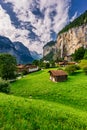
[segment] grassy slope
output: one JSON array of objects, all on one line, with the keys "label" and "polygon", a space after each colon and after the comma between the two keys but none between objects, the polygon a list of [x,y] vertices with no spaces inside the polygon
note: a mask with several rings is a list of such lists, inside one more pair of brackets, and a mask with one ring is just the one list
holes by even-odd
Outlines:
[{"label": "grassy slope", "polygon": [[[15,96],[8,95],[10,96],[8,96],[4,94],[0,94],[0,130],[20,130],[18,129],[25,130],[87,130],[87,76],[82,73],[72,76],[69,77],[68,81],[60,83],[54,83],[49,80],[49,75],[48,70],[43,70],[26,76],[26,77],[21,79],[16,82],[12,83],[11,89],[11,93],[15,95]],[[15,97],[18,96],[20,97]]]},{"label": "grassy slope", "polygon": [[87,113],[79,110],[78,109],[74,109],[70,107],[63,105],[62,105],[58,103],[54,103],[46,101],[40,100],[28,99],[24,98],[12,96],[8,96],[4,94],[0,94],[0,130],[79,130],[77,129],[86,130],[87,128]]},{"label": "grassy slope", "polygon": [[14,95],[19,96],[25,97],[28,98],[41,99],[49,101],[57,102],[71,106],[79,109],[86,110],[87,110],[87,76],[82,73],[74,76],[70,76],[68,80],[69,81],[58,83],[54,83],[49,80],[49,75],[48,70],[43,70],[45,71],[40,71],[29,75],[22,79],[12,84],[12,86],[11,90]]}]

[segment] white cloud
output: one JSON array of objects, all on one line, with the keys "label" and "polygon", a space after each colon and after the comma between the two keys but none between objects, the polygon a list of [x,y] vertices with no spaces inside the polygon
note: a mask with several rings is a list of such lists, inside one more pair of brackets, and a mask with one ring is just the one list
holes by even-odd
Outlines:
[{"label": "white cloud", "polygon": [[[34,50],[40,53],[42,52],[42,48],[44,44],[45,44],[49,41],[52,40],[51,34],[51,30],[52,31],[56,33],[57,33],[66,25],[69,20],[68,13],[70,5],[71,0],[62,0],[62,3],[61,0],[20,0],[2,0],[7,4],[8,2],[12,3],[13,7],[13,11],[17,14],[17,18],[21,21],[21,25],[25,26],[24,25],[24,22],[29,22],[35,28],[32,28],[32,30],[39,38],[39,40],[35,40],[35,41],[30,38],[28,40],[28,36],[30,32],[31,31],[27,29],[26,30],[24,26],[23,29],[19,29],[15,28],[15,27],[11,22],[11,20],[9,14],[7,14],[5,10],[0,7],[0,18],[2,17],[2,19],[0,19],[0,26],[1,30],[0,29],[0,34],[7,36],[13,41],[17,41],[18,40],[22,42],[28,47],[32,50]],[[39,8],[40,11],[43,16],[44,17],[39,17],[39,15],[40,14],[36,15],[31,11],[37,9],[35,8]],[[19,35],[19,37],[15,37],[18,35]]]},{"label": "white cloud", "polygon": [[74,16],[72,16],[72,19],[71,17],[70,22],[74,21],[77,17],[78,13],[79,12],[75,12]]},{"label": "white cloud", "polygon": [[[17,29],[12,25],[11,20],[9,16],[5,11],[5,9],[4,11],[0,5],[0,19],[1,17],[0,22],[0,35],[3,35],[8,37],[13,41],[17,40],[24,41],[24,42],[26,46],[27,42],[26,36],[28,35],[29,31],[28,30],[18,29]],[[17,35],[21,36],[18,38],[16,38]]]}]

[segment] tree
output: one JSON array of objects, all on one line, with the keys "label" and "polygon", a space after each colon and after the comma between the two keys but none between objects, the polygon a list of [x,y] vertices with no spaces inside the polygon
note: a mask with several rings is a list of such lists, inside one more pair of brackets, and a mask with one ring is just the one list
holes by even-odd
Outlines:
[{"label": "tree", "polygon": [[50,67],[50,63],[46,63],[45,66],[46,69]]},{"label": "tree", "polygon": [[9,82],[4,80],[0,79],[0,92],[7,93],[11,92],[10,91],[10,86]]},{"label": "tree", "polygon": [[34,65],[39,66],[39,60],[34,60],[33,63]]},{"label": "tree", "polygon": [[84,59],[87,59],[87,50],[86,48],[84,55]]},{"label": "tree", "polygon": [[85,53],[85,49],[83,47],[79,47],[81,48],[78,48],[78,51],[77,49],[73,55],[74,60],[77,61],[83,59]]},{"label": "tree", "polygon": [[16,76],[15,71],[16,73],[16,61],[15,57],[11,56],[13,55],[7,54],[0,54],[0,76],[1,78],[6,80],[15,78]]},{"label": "tree", "polygon": [[50,61],[50,67],[53,67],[54,69],[55,65],[55,61],[51,60],[53,61]]}]

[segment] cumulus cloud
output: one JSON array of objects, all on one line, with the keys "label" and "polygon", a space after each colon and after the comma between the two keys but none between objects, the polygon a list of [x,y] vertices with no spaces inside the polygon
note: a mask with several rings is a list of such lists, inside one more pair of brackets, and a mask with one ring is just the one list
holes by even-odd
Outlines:
[{"label": "cumulus cloud", "polygon": [[[66,25],[69,20],[68,12],[69,10],[71,0],[62,0],[62,3],[61,0],[20,0],[3,0],[3,3],[6,4],[11,3],[12,5],[13,12],[15,12],[16,16],[20,22],[20,25],[17,29],[16,26],[12,23],[10,15],[0,5],[0,19],[1,17],[0,24],[0,29],[1,27],[0,34],[7,36],[13,41],[19,41],[23,42],[30,50],[38,51],[36,52],[41,53],[42,51],[42,47],[49,41],[53,39],[52,35],[52,32],[56,34]],[[72,20],[74,17],[73,15],[73,17]]]}]

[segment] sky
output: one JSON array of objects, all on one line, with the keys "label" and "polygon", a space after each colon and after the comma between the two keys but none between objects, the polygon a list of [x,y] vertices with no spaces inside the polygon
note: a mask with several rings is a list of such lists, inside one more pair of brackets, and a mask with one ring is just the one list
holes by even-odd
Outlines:
[{"label": "sky", "polygon": [[9,38],[14,42],[15,41],[19,41],[29,48],[29,50],[39,52],[37,53],[42,53],[43,51],[43,46],[48,42],[52,40],[56,40],[56,39],[58,32],[70,22],[74,20],[76,18],[81,14],[87,10],[87,0],[0,0],[0,34]]}]

